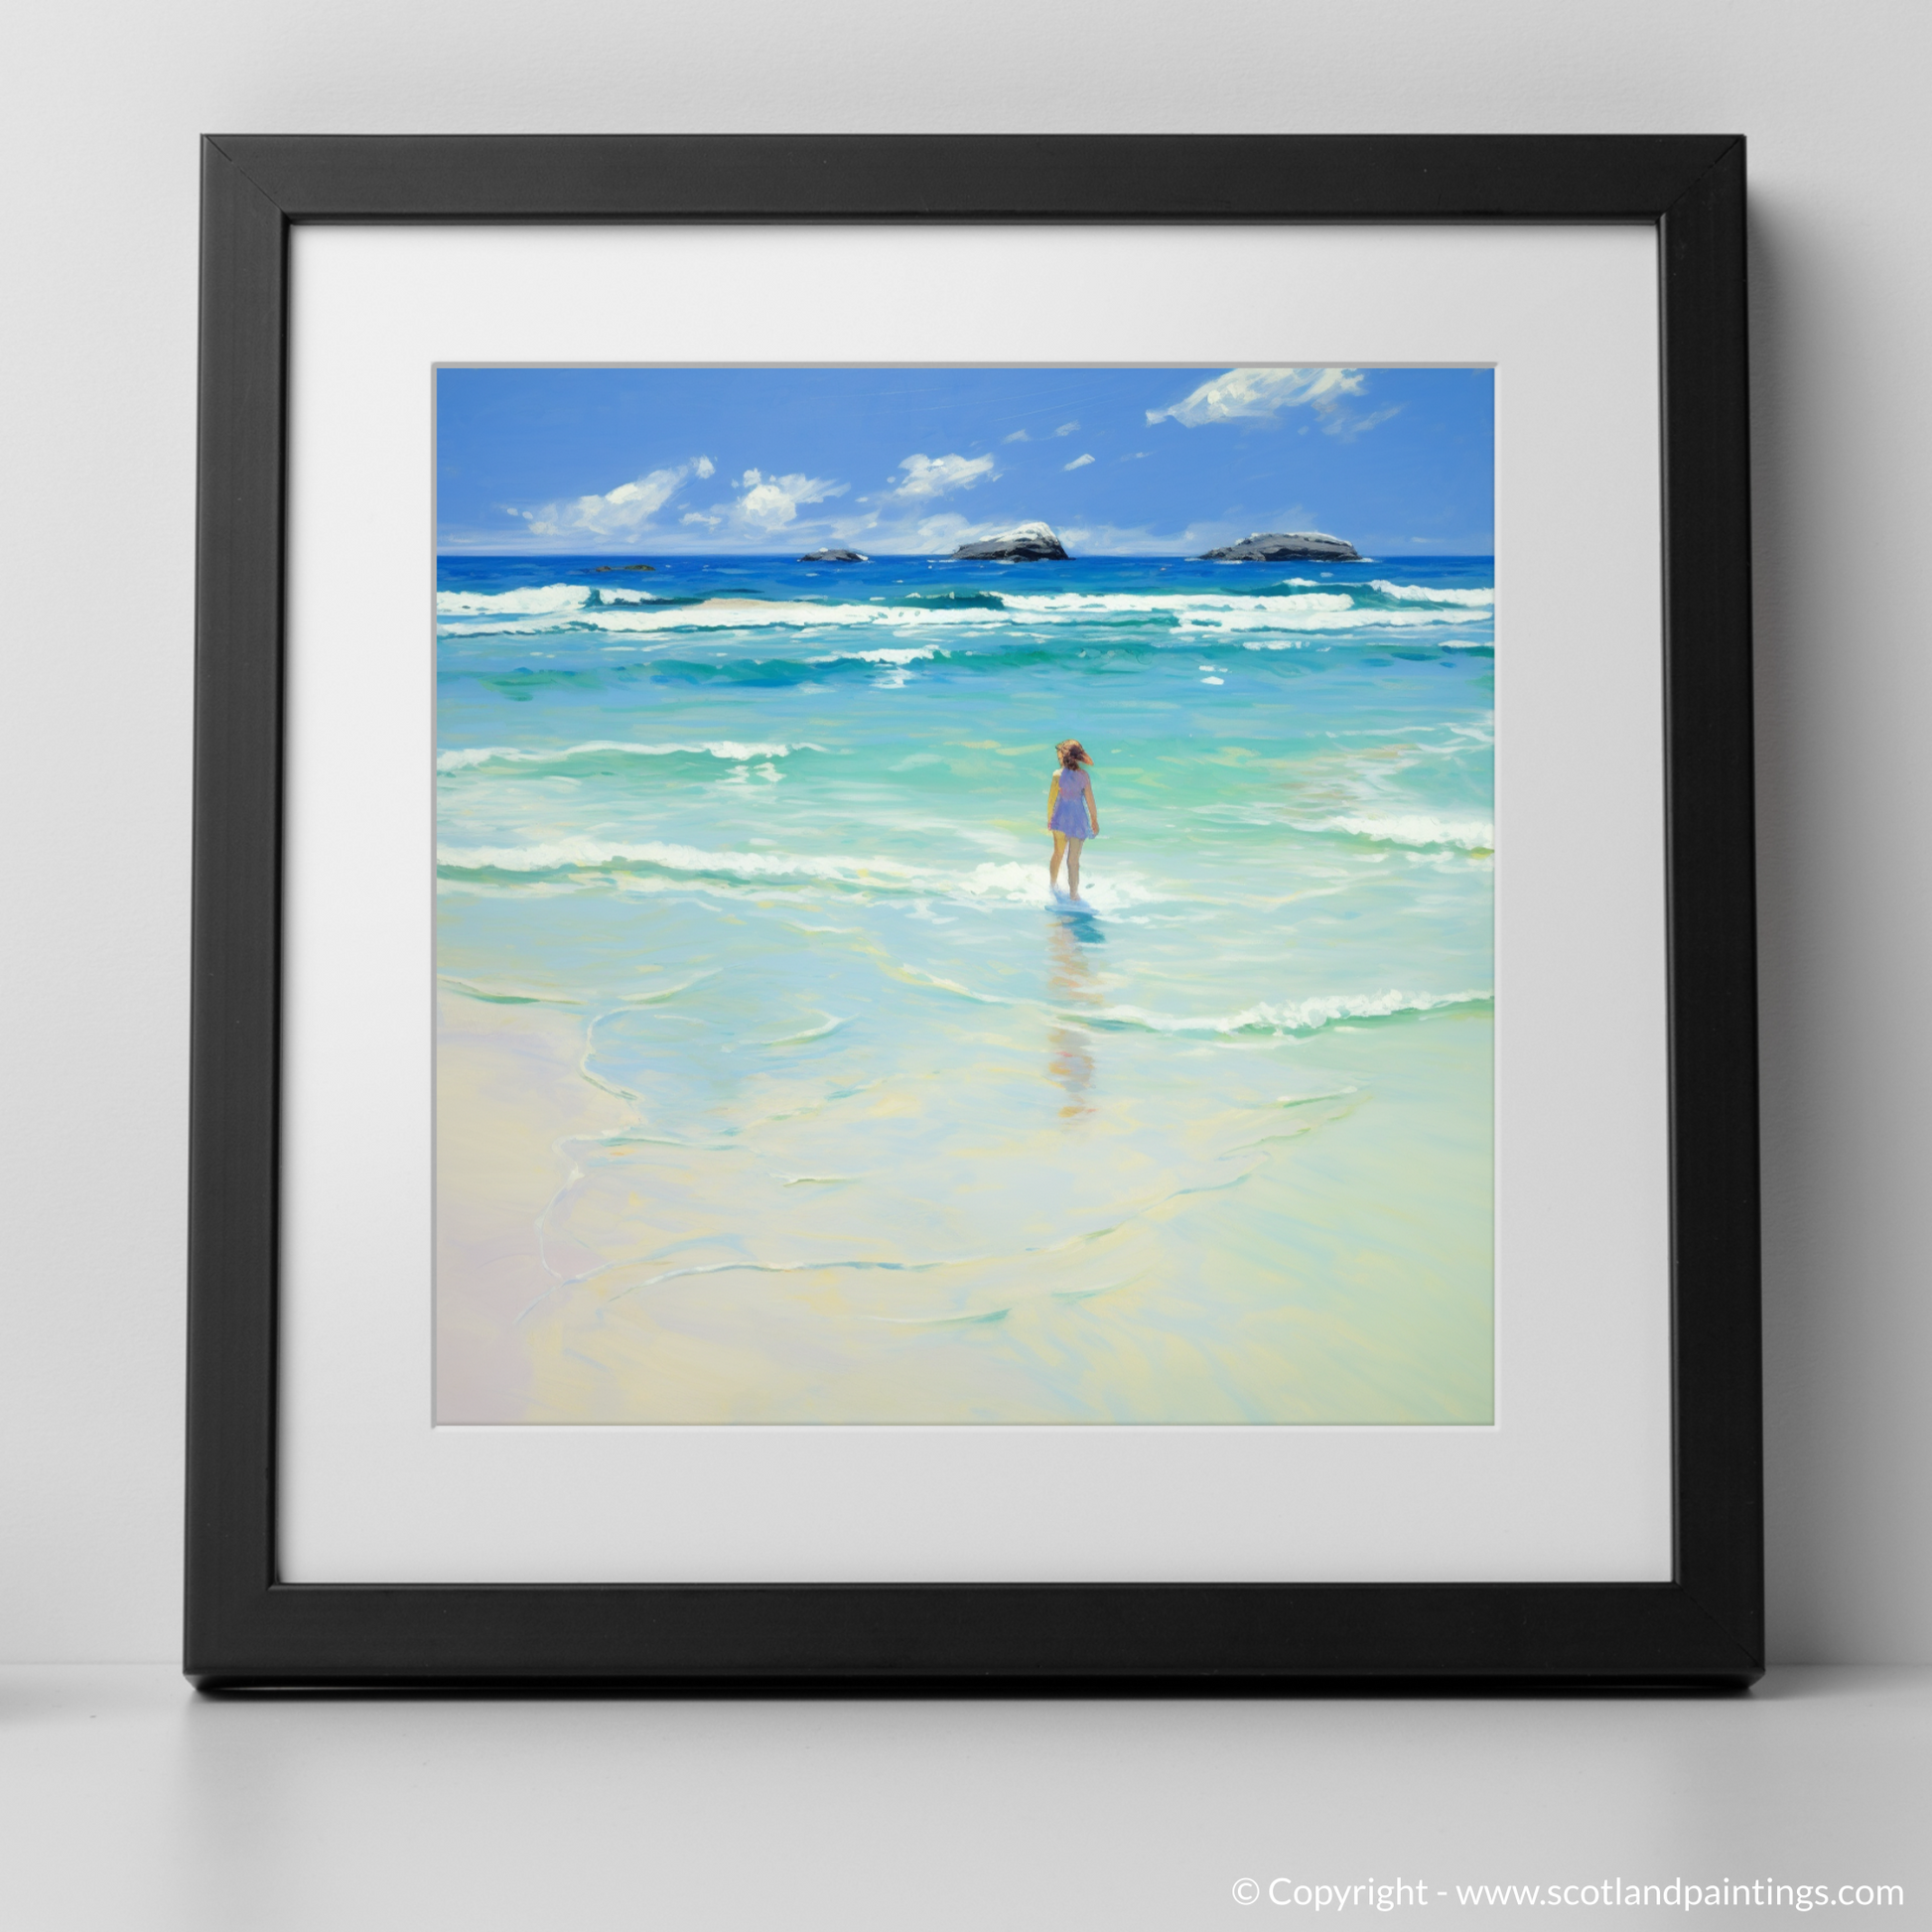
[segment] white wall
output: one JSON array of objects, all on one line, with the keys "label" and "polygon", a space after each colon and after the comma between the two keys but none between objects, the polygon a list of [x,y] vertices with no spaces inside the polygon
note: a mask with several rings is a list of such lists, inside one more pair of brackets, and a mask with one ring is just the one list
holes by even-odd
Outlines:
[{"label": "white wall", "polygon": [[1368,0],[1347,9],[1296,0],[1211,0],[1183,9],[1131,0],[985,0],[966,10],[836,0],[833,5],[396,0],[87,0],[14,15],[0,190],[9,204],[0,376],[5,385],[4,775],[9,903],[0,1321],[0,1659],[168,1659],[178,1651],[197,137],[200,131],[1744,131],[1752,139],[1773,1652],[1782,1661],[1932,1661],[1932,1574],[1922,1498],[1932,1471],[1932,1316],[1920,1217],[1932,1067],[1922,746],[1932,695],[1918,538],[1932,527],[1932,256],[1926,247],[1932,13],[1918,0],[1851,0],[1828,11],[1787,0]]}]

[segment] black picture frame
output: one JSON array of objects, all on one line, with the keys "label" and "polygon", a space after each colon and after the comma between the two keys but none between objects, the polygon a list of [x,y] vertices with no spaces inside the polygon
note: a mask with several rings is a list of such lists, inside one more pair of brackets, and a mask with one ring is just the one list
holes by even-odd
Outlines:
[{"label": "black picture frame", "polygon": [[[1258,1689],[1324,1682],[1735,1689],[1762,1674],[1761,1464],[1743,141],[1739,136],[209,136],[204,143],[186,1672],[201,1688],[519,1683],[723,1687],[1240,1686]],[[1644,222],[1660,245],[1675,1574],[1667,1584],[319,1586],[282,1583],[275,1572],[284,564],[289,232],[299,222]]]}]

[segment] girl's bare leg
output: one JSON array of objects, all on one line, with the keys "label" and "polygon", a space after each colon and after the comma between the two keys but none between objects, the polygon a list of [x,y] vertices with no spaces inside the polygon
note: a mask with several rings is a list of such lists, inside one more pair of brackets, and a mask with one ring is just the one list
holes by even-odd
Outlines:
[{"label": "girl's bare leg", "polygon": [[1069,890],[1069,896],[1077,898],[1079,895],[1080,869],[1080,860],[1083,842],[1077,838],[1068,841],[1067,863]]},{"label": "girl's bare leg", "polygon": [[1053,845],[1049,866],[1049,890],[1057,890],[1058,876],[1067,845],[1066,835],[1058,831],[1052,831]]}]

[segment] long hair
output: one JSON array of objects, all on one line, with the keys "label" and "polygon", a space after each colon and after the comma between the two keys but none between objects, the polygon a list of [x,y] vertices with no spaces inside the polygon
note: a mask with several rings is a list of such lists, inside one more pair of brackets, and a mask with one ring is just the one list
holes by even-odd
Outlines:
[{"label": "long hair", "polygon": [[1055,748],[1062,767],[1069,769],[1091,764],[1091,759],[1078,740],[1061,741]]}]

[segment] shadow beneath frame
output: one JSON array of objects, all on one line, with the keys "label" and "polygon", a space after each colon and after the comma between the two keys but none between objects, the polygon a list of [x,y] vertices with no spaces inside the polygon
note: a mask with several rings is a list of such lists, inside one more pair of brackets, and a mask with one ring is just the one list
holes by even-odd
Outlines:
[{"label": "shadow beneath frame", "polygon": [[1067,1701],[1171,1702],[1273,1699],[1313,1701],[1676,1700],[1728,1699],[1751,1695],[1755,1687],[1730,1682],[1602,1684],[1586,1681],[1527,1684],[1511,1680],[1362,1679],[1234,1679],[1203,1682],[1094,1679],[904,1679],[883,1684],[872,1680],[830,1680],[812,1683],[746,1681],[640,1683],[632,1681],[510,1681],[433,1684],[368,1684],[269,1686],[202,1682],[195,1687],[202,1697],[222,1703],[328,1701],[523,1702],[550,1701],[751,1702]]}]

